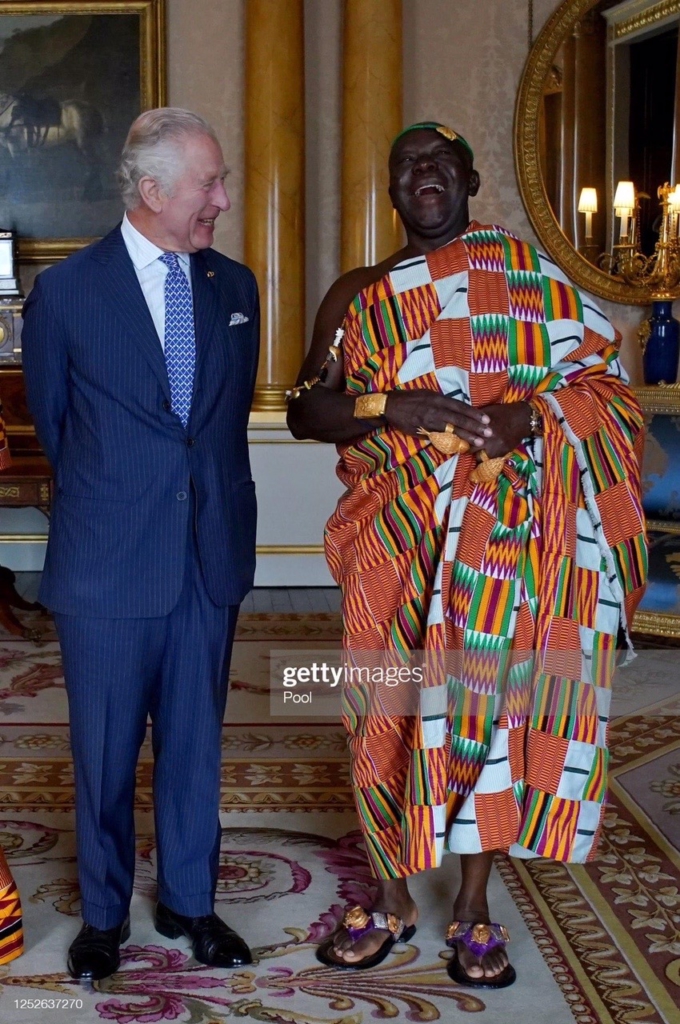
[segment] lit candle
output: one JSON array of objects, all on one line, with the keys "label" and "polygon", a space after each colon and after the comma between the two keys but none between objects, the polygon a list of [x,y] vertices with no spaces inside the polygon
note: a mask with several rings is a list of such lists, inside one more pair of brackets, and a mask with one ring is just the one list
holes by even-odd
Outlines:
[{"label": "lit candle", "polygon": [[614,201],[615,215],[621,218],[620,239],[621,244],[628,240],[628,222],[635,210],[635,189],[633,181],[620,181],[617,186]]},{"label": "lit candle", "polygon": [[581,191],[578,207],[578,212],[585,213],[585,232],[586,242],[592,241],[592,219],[593,213],[597,212],[598,206],[597,189],[590,187],[584,187]]},{"label": "lit candle", "polygon": [[669,212],[671,218],[670,231],[669,233],[671,236],[676,235],[680,236],[680,184],[676,184],[673,190],[668,196]]}]

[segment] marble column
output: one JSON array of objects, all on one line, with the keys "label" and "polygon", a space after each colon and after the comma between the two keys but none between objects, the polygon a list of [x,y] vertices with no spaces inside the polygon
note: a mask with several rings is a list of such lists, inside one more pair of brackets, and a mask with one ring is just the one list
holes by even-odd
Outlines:
[{"label": "marble column", "polygon": [[342,181],[341,265],[343,271],[380,261],[401,245],[401,230],[387,194],[388,180],[387,164],[391,142],[402,126],[402,0],[345,0],[343,36]]},{"label": "marble column", "polygon": [[249,0],[246,6],[245,261],[258,278],[261,306],[261,352],[253,410],[275,412],[285,410],[284,392],[294,382],[304,355],[304,255],[304,35],[303,0]]}]

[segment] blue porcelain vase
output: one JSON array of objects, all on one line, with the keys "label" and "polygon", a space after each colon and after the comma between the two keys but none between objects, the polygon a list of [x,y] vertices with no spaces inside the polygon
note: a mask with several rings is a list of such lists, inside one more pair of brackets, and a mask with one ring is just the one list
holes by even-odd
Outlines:
[{"label": "blue porcelain vase", "polygon": [[676,382],[680,352],[680,323],[672,315],[672,301],[653,301],[652,314],[648,321],[650,329],[643,356],[643,371],[645,385],[655,385],[662,383],[671,384]]}]

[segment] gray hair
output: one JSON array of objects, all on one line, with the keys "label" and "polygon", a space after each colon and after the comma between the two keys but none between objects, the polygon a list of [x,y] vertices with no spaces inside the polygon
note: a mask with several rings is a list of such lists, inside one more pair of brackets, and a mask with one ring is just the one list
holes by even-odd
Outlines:
[{"label": "gray hair", "polygon": [[166,194],[171,194],[172,189],[183,168],[179,152],[182,142],[190,135],[206,135],[218,142],[214,129],[204,118],[190,111],[180,108],[165,107],[149,110],[143,113],[133,122],[125,142],[118,171],[118,180],[124,205],[127,210],[133,210],[141,204],[139,185],[141,178],[148,177],[155,179]]}]

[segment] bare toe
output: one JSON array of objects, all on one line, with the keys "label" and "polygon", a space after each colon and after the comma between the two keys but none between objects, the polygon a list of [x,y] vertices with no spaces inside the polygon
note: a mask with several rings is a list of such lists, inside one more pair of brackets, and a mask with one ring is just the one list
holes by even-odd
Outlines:
[{"label": "bare toe", "polygon": [[361,939],[352,945],[351,942],[343,953],[344,959],[352,962],[364,959],[375,954],[389,937],[389,933],[382,931],[374,931],[371,935]]},{"label": "bare toe", "polygon": [[342,955],[345,951],[351,947],[351,941],[347,932],[344,929],[338,933],[334,940],[333,951],[338,955]]},{"label": "bare toe", "polygon": [[[455,960],[449,972],[454,979],[463,982],[463,976],[467,976],[471,982],[492,984],[505,972],[509,965],[505,943],[510,940],[507,930],[501,926],[482,923],[471,925],[457,920],[450,926],[446,943],[455,949]],[[498,982],[504,985],[505,980]]]},{"label": "bare toe", "polygon": [[477,978],[482,977],[485,973],[478,959],[471,952],[464,943],[460,942],[457,945],[457,953],[460,964],[466,974],[473,978]]},{"label": "bare toe", "polygon": [[[358,907],[352,908],[346,913],[340,926],[325,946],[325,950],[319,958],[324,962],[330,952],[332,960],[355,964],[375,956],[386,943],[394,944],[400,919],[399,913],[373,906],[372,910],[367,912]],[[403,916],[402,920],[404,927],[410,927],[417,919],[417,908],[406,892],[406,898],[401,906],[395,896],[396,910]],[[377,927],[375,918],[371,915],[377,915],[380,919]],[[390,949],[384,949],[386,954]]]},{"label": "bare toe", "polygon": [[493,952],[482,958],[482,963],[484,967],[484,973],[485,977],[492,978],[500,973],[503,965],[501,959],[496,952]]}]

